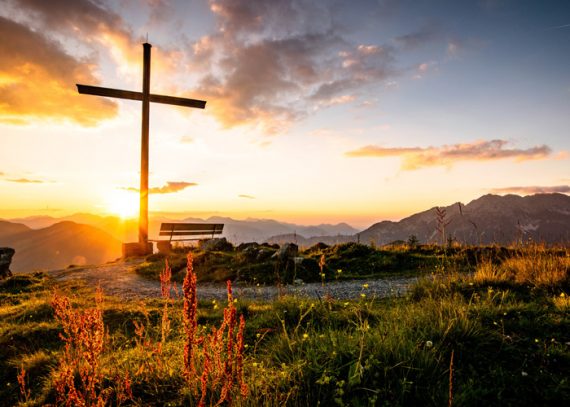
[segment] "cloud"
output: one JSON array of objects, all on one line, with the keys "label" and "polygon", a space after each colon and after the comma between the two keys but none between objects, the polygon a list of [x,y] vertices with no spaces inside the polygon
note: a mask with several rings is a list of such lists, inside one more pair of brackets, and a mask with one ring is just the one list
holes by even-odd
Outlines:
[{"label": "cloud", "polygon": [[97,83],[92,65],[74,58],[65,52],[57,42],[41,35],[25,26],[0,16],[0,38],[10,38],[10,41],[0,41],[0,77],[0,122],[15,124],[25,124],[37,119],[69,120],[85,125],[92,125],[101,120],[110,118],[116,115],[117,107],[115,103],[103,98],[86,98],[76,93],[75,82]]},{"label": "cloud", "polygon": [[189,182],[167,182],[166,186],[151,188],[149,189],[149,193],[154,194],[160,194],[173,193],[181,191],[189,187],[195,186],[199,185],[197,183]]},{"label": "cloud", "polygon": [[101,44],[108,50],[113,58],[119,62],[140,61],[140,49],[134,46],[140,43],[140,39],[135,40],[134,36],[123,18],[106,7],[104,3],[97,0],[52,0],[48,1],[40,0],[7,0],[13,9],[18,11],[26,25],[36,28],[36,32],[44,32],[52,35],[59,35],[68,40],[73,39],[81,42],[82,46],[92,48],[93,44]]},{"label": "cloud", "polygon": [[[195,81],[191,94],[208,101],[208,111],[225,127],[244,125],[256,126],[268,133],[282,132],[295,122],[321,109],[340,104],[370,99],[383,84],[394,83],[395,78],[411,68],[397,67],[398,56],[434,39],[436,30],[429,26],[381,43],[358,43],[353,41],[342,22],[343,7],[327,2],[313,2],[300,0],[209,0],[216,31],[195,40],[184,40],[183,48],[179,48],[177,39],[154,49],[153,76],[164,91],[183,94],[173,82],[173,78],[188,77]],[[119,3],[100,0],[5,0],[3,14],[10,16],[6,20],[28,32],[31,44],[9,51],[3,42],[0,55],[7,55],[7,73],[0,71],[0,120],[6,123],[23,124],[38,118],[67,119],[86,125],[93,125],[117,114],[117,106],[112,100],[76,94],[74,82],[98,85],[95,75],[98,58],[110,57],[116,64],[120,75],[140,74],[140,41],[124,19],[115,10],[137,10],[137,20],[148,27],[179,24],[174,8],[168,0],[123,0]],[[63,67],[64,74],[43,73],[40,59],[47,43],[51,46],[50,65]],[[5,80],[20,87],[5,95],[15,99],[3,104]],[[371,2],[357,9],[358,13],[369,14],[378,7]],[[21,64],[11,64],[14,52],[23,54]],[[30,65],[35,68],[34,74],[23,73]],[[82,52],[82,58],[71,56],[72,52]],[[57,89],[45,88],[46,83]]]},{"label": "cloud", "polygon": [[[309,2],[301,0],[210,0],[210,7],[216,22],[216,31],[189,44],[195,71],[206,70],[194,92],[208,100],[208,109],[226,127],[245,125],[257,126],[269,133],[277,133],[285,130],[293,123],[320,109],[350,101],[358,102],[360,98],[369,99],[375,88],[391,81],[408,69],[397,66],[397,56],[432,39],[436,32],[430,27],[381,43],[356,43],[347,36],[346,30],[336,23],[339,19],[337,8],[326,2]],[[366,13],[366,8],[357,11]]]},{"label": "cloud", "polygon": [[194,143],[195,139],[193,137],[189,136],[183,136],[180,138],[180,142],[185,144],[189,144]]},{"label": "cloud", "polygon": [[454,57],[460,52],[461,48],[461,44],[456,40],[450,40],[448,42],[446,50],[449,57]]},{"label": "cloud", "polygon": [[518,186],[498,188],[492,189],[491,192],[496,193],[516,193],[524,195],[529,195],[543,193],[570,193],[570,185],[561,185],[557,186]]},{"label": "cloud", "polygon": [[570,28],[570,24],[566,24],[557,26],[549,27],[549,29],[557,29]]},{"label": "cloud", "polygon": [[[174,193],[179,192],[189,187],[195,186],[199,185],[197,183],[189,182],[172,182],[168,181],[165,185],[161,187],[157,187],[149,188],[149,194],[163,194]],[[139,188],[129,187],[124,188],[120,188],[128,191],[139,192]]]},{"label": "cloud", "polygon": [[417,48],[427,44],[434,40],[437,36],[438,30],[436,26],[430,25],[431,26],[426,26],[417,31],[394,38],[394,43],[398,46],[408,50]]},{"label": "cloud", "polygon": [[[100,83],[97,77],[97,59],[102,54],[111,58],[117,65],[120,74],[129,76],[140,73],[142,38],[137,38],[123,18],[108,7],[109,3],[96,0],[5,0],[0,18],[0,38],[11,38],[0,42],[0,122],[16,125],[23,125],[38,119],[67,120],[88,126],[96,125],[103,120],[115,117],[117,113],[117,103],[107,98],[79,95],[74,83],[96,85]],[[170,78],[172,72],[185,72],[179,67],[184,63],[178,51],[169,44],[153,50],[157,58],[153,62],[153,73],[159,78]],[[150,20],[156,20],[167,17],[161,11],[164,7],[164,2],[157,0],[148,0],[145,7],[151,11]]]},{"label": "cloud", "polygon": [[251,195],[243,194],[238,195],[239,198],[248,199],[255,199],[255,197]]},{"label": "cloud", "polygon": [[437,166],[449,166],[462,161],[488,161],[504,159],[513,159],[518,162],[522,161],[543,159],[551,155],[551,149],[545,145],[536,146],[528,149],[505,148],[509,143],[505,140],[494,140],[486,141],[482,140],[470,143],[449,145],[445,145],[438,147],[393,147],[367,146],[345,153],[349,157],[400,157],[402,161],[401,168],[405,170],[416,170],[424,167]]},{"label": "cloud", "polygon": [[352,102],[356,100],[356,97],[353,95],[343,95],[341,96],[333,97],[327,100],[323,100],[320,104],[322,106],[330,106],[346,104]]},{"label": "cloud", "polygon": [[416,80],[421,79],[422,79],[425,74],[429,71],[434,69],[434,67],[437,67],[437,63],[434,61],[428,61],[430,62],[425,62],[418,64],[416,68],[416,73],[411,77]]},{"label": "cloud", "polygon": [[20,178],[18,179],[6,179],[6,181],[10,182],[26,184],[41,184],[46,182],[47,181],[31,179],[24,178]]}]

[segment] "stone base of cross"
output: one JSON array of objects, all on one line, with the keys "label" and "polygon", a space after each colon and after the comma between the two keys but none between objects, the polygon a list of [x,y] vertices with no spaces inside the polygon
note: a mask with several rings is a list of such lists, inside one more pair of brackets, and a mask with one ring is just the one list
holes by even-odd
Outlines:
[{"label": "stone base of cross", "polygon": [[153,253],[153,242],[147,242],[146,244],[138,242],[134,242],[130,243],[122,243],[122,255],[123,259],[132,257],[136,257],[145,256]]}]

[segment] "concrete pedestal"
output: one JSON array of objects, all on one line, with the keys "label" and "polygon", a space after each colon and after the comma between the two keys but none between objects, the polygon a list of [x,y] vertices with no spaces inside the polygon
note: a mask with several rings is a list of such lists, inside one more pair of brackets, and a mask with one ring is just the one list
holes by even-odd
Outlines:
[{"label": "concrete pedestal", "polygon": [[145,256],[153,253],[153,245],[151,241],[146,244],[147,245],[136,242],[132,243],[123,243],[122,250],[123,258]]}]

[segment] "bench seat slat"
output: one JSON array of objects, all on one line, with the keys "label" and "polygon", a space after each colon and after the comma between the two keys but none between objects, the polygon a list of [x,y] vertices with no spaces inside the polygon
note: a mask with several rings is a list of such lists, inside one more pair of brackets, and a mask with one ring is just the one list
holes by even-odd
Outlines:
[{"label": "bench seat slat", "polygon": [[202,235],[220,234],[224,231],[220,230],[211,230],[207,231],[172,231],[174,232],[166,231],[162,231],[158,234],[161,236],[182,236],[187,235],[191,236]]},{"label": "bench seat slat", "polygon": [[206,231],[219,230],[223,230],[224,224],[210,224],[188,223],[163,223],[161,226],[161,232],[166,231]]}]

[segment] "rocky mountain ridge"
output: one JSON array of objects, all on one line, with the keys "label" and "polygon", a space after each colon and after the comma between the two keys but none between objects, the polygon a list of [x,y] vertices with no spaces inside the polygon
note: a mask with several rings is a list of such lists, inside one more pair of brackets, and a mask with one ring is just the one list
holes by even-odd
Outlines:
[{"label": "rocky mountain ridge", "polygon": [[[507,195],[503,196],[488,194],[472,201],[465,205],[459,202],[445,207],[434,207],[410,216],[399,221],[381,221],[361,232],[350,236],[314,236],[309,238],[287,235],[274,236],[267,241],[274,243],[297,242],[302,245],[309,245],[319,242],[330,244],[350,241],[368,244],[384,245],[396,241],[405,241],[414,235],[420,243],[446,243],[448,239],[467,244],[510,244],[517,241],[528,240],[550,244],[568,244],[570,240],[570,196],[556,193],[527,196]],[[438,222],[438,210],[444,215]]]}]

